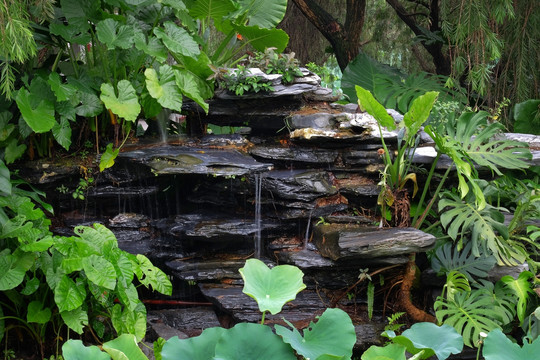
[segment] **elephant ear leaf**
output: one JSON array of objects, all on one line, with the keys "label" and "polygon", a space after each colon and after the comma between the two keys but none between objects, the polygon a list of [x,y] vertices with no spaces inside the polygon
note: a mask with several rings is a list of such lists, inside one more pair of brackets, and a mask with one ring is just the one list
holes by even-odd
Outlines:
[{"label": "elephant ear leaf", "polygon": [[385,127],[389,130],[394,130],[396,127],[394,120],[387,112],[385,108],[374,98],[370,91],[363,88],[359,85],[355,86],[356,92],[358,99],[358,103],[361,110],[366,112],[373,116],[377,121],[380,125]]},{"label": "elephant ear leaf", "polygon": [[23,119],[34,132],[39,133],[49,132],[56,123],[54,108],[54,103],[46,99],[41,99],[37,105],[33,106],[31,99],[34,95],[29,93],[28,89],[22,88],[17,92],[15,100],[20,111]]},{"label": "elephant ear leaf", "polygon": [[150,68],[146,69],[144,73],[146,78],[146,86],[150,95],[157,100],[159,104],[166,108],[178,111],[181,111],[182,103],[182,95],[175,82],[175,76],[172,68],[168,65],[162,65],[159,70],[159,75],[154,69]]},{"label": "elephant ear leaf", "polygon": [[113,85],[109,83],[103,83],[101,86],[101,93],[100,97],[107,108],[115,114],[129,121],[135,121],[141,110],[137,95],[135,90],[131,83],[127,80],[120,80],[117,85],[118,91],[118,95],[116,95]]}]

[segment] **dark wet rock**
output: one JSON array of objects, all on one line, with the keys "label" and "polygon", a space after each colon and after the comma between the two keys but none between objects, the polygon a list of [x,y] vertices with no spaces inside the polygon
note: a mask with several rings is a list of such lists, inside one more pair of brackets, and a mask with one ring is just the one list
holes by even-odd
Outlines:
[{"label": "dark wet rock", "polygon": [[[147,317],[148,324],[156,330],[162,330],[169,331],[172,329],[182,332],[190,336],[198,335],[203,330],[207,328],[220,326],[217,316],[211,307],[192,307],[188,308],[176,309],[152,310],[149,311]],[[167,339],[170,337],[162,337]]]},{"label": "dark wet rock", "polygon": [[296,114],[292,115],[289,121],[289,124],[292,129],[313,128],[316,129],[330,129],[337,124],[336,116],[334,114],[324,113],[320,113],[308,114],[304,115],[300,114]]},{"label": "dark wet rock", "polygon": [[[246,219],[244,218],[230,218],[226,215],[198,214],[177,215],[168,228],[161,228],[162,232],[167,233],[179,238],[216,239],[222,241],[228,240],[243,239],[247,237],[252,237],[258,230],[257,225],[253,218]],[[264,232],[273,230],[279,228],[280,224],[265,220],[260,223],[260,229]]]},{"label": "dark wet rock", "polygon": [[370,150],[352,150],[345,152],[342,156],[344,164],[350,166],[362,165],[371,164],[378,164],[382,162],[381,156],[376,151]]},{"label": "dark wet rock", "polygon": [[436,240],[434,236],[413,228],[395,228],[378,230],[379,228],[354,225],[330,224],[326,225],[316,226],[313,233],[313,241],[322,255],[330,258],[334,260],[342,259],[342,260],[355,258],[359,259],[398,256],[409,253],[424,252],[430,249]]},{"label": "dark wet rock", "polygon": [[148,231],[134,230],[115,229],[111,229],[115,235],[118,241],[119,248],[132,254],[138,254],[149,255],[152,251],[152,236]]},{"label": "dark wet rock", "polygon": [[358,104],[351,103],[343,104],[337,103],[333,103],[329,105],[332,106],[330,107],[338,111],[343,112],[349,113],[353,114],[358,112],[359,111],[358,106]]},{"label": "dark wet rock", "polygon": [[159,188],[156,186],[147,186],[143,187],[139,186],[117,186],[108,185],[104,186],[100,186],[90,187],[88,192],[86,196],[89,198],[95,198],[116,197],[120,196],[125,197],[142,197],[146,196],[153,195],[159,192]]},{"label": "dark wet rock", "polygon": [[264,191],[270,191],[274,197],[285,199],[290,199],[302,201],[312,201],[319,197],[333,195],[337,193],[336,187],[332,184],[332,180],[327,172],[323,171],[288,170],[278,170],[266,173],[263,178],[263,187]]},{"label": "dark wet rock", "polygon": [[[199,284],[202,293],[206,297],[213,303],[224,311],[231,314],[236,321],[255,322],[260,322],[262,313],[258,309],[256,301],[242,292],[242,286],[209,284]],[[276,323],[283,324],[282,317],[294,323],[303,323],[307,322],[303,327],[308,325],[309,321],[313,321],[316,315],[322,314],[330,300],[322,292],[318,293],[311,290],[304,290],[297,295],[296,299],[288,303],[283,307],[283,311],[275,315],[266,314],[265,319],[265,324],[272,324]]]},{"label": "dark wet rock", "polygon": [[318,252],[304,249],[297,251],[280,251],[277,255],[279,262],[296,266],[303,270],[316,269],[327,269],[332,268],[336,266],[335,262],[327,258],[321,256]]},{"label": "dark wet rock", "polygon": [[366,323],[355,325],[355,330],[357,337],[355,345],[355,350],[360,351],[364,351],[368,349],[371,345],[380,346],[384,346],[384,341],[380,334],[384,331],[384,323],[381,322],[377,323],[373,322],[371,323]]},{"label": "dark wet rock", "polygon": [[330,166],[334,164],[339,155],[340,154],[333,150],[320,149],[307,147],[300,147],[292,146],[286,147],[273,145],[254,146],[250,151],[251,155],[265,160],[263,161],[280,161],[288,163],[293,162],[311,164],[318,164],[322,166]]},{"label": "dark wet rock", "polygon": [[145,215],[133,213],[122,213],[109,220],[109,228],[129,228],[138,229],[144,227],[148,227],[150,223],[150,219]]},{"label": "dark wet rock", "polygon": [[229,279],[242,279],[237,269],[239,269],[245,265],[245,259],[232,260],[222,259],[200,260],[202,259],[190,259],[186,260],[176,259],[166,263],[166,265],[173,273],[179,279],[187,281],[201,281]]},{"label": "dark wet rock", "polygon": [[303,95],[306,100],[306,101],[313,102],[333,102],[339,100],[339,95],[333,93],[332,89],[320,87],[319,87],[315,89],[304,93]]},{"label": "dark wet rock", "polygon": [[515,279],[517,279],[520,273],[524,271],[529,271],[529,267],[527,263],[514,266],[505,266],[495,265],[488,273],[487,279],[494,283],[501,279],[504,276],[508,275]]},{"label": "dark wet rock", "polygon": [[23,179],[32,184],[49,184],[63,181],[73,176],[79,176],[80,172],[80,168],[79,164],[75,163],[70,160],[66,159],[54,161],[49,161],[49,159],[42,159],[40,160],[27,162],[18,167],[19,169],[19,174]]},{"label": "dark wet rock", "polygon": [[350,215],[330,215],[325,218],[326,221],[330,223],[349,224],[371,224],[373,223],[373,219],[360,215],[348,216]]},{"label": "dark wet rock", "polygon": [[219,176],[244,175],[254,172],[261,172],[268,171],[273,165],[260,163],[236,150],[198,148],[191,148],[176,146],[164,146],[157,148],[146,148],[122,153],[118,156],[148,165],[158,174],[203,174]]},{"label": "dark wet rock", "polygon": [[239,148],[248,147],[250,143],[244,136],[237,134],[233,134],[231,135],[210,135],[204,136],[201,140],[199,145],[202,147],[210,146],[221,147],[226,147],[235,146]]},{"label": "dark wet rock", "polygon": [[347,175],[344,174],[337,176],[335,182],[340,192],[346,195],[351,194],[357,196],[377,196],[379,193],[379,188],[372,179],[367,177],[355,174]]}]

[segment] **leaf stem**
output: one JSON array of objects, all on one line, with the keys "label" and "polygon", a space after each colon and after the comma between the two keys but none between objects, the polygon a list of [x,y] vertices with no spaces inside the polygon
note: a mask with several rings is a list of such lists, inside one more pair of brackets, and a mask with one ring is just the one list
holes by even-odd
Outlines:
[{"label": "leaf stem", "polygon": [[264,325],[266,311],[267,310],[263,311],[261,321],[261,325]]}]

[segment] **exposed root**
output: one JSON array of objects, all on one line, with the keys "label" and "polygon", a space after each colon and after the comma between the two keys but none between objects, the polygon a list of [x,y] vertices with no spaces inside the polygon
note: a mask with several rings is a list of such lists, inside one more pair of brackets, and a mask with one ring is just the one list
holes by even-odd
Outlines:
[{"label": "exposed root", "polygon": [[412,320],[419,322],[429,322],[436,323],[436,318],[433,316],[418,308],[412,303],[411,298],[411,290],[415,277],[416,271],[415,258],[415,254],[411,254],[405,270],[403,280],[401,284],[401,291],[399,297],[401,307],[405,310]]}]

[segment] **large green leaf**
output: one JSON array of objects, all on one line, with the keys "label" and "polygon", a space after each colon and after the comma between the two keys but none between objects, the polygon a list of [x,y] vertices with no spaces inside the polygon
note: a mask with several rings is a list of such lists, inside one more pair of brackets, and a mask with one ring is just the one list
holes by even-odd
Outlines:
[{"label": "large green leaf", "polygon": [[109,109],[115,114],[129,121],[135,121],[141,110],[138,100],[136,92],[131,83],[127,80],[120,80],[117,85],[118,91],[118,95],[116,95],[113,85],[109,83],[103,83],[101,86],[101,93],[100,97],[104,104]]},{"label": "large green leaf", "polygon": [[149,360],[144,354],[137,344],[137,340],[135,336],[131,334],[123,334],[114,339],[107,342],[102,345],[104,351],[105,351],[111,356],[113,360]]},{"label": "large green leaf", "polygon": [[27,147],[25,144],[19,144],[19,142],[16,138],[12,138],[8,143],[8,144],[5,148],[4,159],[8,165],[14,162],[21,157],[24,153]]},{"label": "large green leaf", "polygon": [[195,2],[194,6],[190,10],[190,15],[197,19],[202,19],[211,18],[218,22],[228,15],[236,10],[235,6],[231,0],[200,0]]},{"label": "large green leaf", "polygon": [[79,95],[80,100],[80,104],[75,109],[77,115],[85,117],[93,117],[101,114],[103,110],[103,106],[99,98],[96,94],[88,92],[80,92]]},{"label": "large green leaf", "polygon": [[484,342],[482,354],[486,360],[514,360],[537,359],[540,352],[540,337],[536,338],[531,344],[524,340],[523,348],[508,338],[500,329],[495,329],[489,333]]},{"label": "large green leaf", "polygon": [[0,159],[0,194],[3,196],[10,196],[12,192],[12,185],[10,179],[10,172],[4,162]]},{"label": "large green leaf", "polygon": [[474,281],[473,276],[482,278],[487,277],[488,271],[492,269],[496,263],[496,260],[493,256],[482,253],[479,257],[475,257],[472,253],[472,245],[469,241],[462,250],[458,251],[457,247],[453,247],[451,243],[448,242],[437,248],[431,261],[432,269],[440,275],[448,273],[452,271],[458,271],[464,274],[470,282]]},{"label": "large green leaf", "polygon": [[268,29],[257,26],[234,26],[234,29],[242,35],[257,51],[264,52],[267,47],[275,47],[277,53],[283,52],[287,45],[289,40],[287,33],[280,29]]},{"label": "large green leaf", "polygon": [[139,277],[139,281],[146,286],[152,286],[153,289],[163,294],[167,295],[171,295],[172,291],[172,286],[171,282],[165,273],[158,268],[154,266],[146,256],[137,253],[137,259],[139,262],[139,267],[142,272],[143,276]]},{"label": "large green leaf", "polygon": [[514,131],[516,132],[527,133],[531,134],[540,135],[540,100],[536,99],[532,99],[516,104],[513,110],[514,121]]},{"label": "large green leaf", "polygon": [[82,263],[85,274],[88,278],[88,280],[94,283],[99,286],[112,290],[116,287],[116,272],[113,265],[108,261],[104,257],[96,255],[91,255],[82,259]]},{"label": "large green leaf", "polygon": [[89,26],[88,22],[98,20],[100,16],[99,13],[101,11],[100,6],[100,2],[93,0],[60,0],[61,9],[69,24],[73,25],[81,29],[87,29]]},{"label": "large green leaf", "polygon": [[535,294],[530,281],[534,276],[531,272],[527,271],[522,271],[516,280],[512,276],[508,275],[502,277],[501,280],[518,298],[517,307],[517,315],[522,325],[526,314],[527,303],[531,294]]},{"label": "large green leaf", "polygon": [[144,73],[146,78],[146,86],[150,95],[157,100],[159,104],[166,108],[178,111],[182,111],[182,95],[176,84],[175,75],[172,68],[168,65],[162,65],[159,70],[159,75],[154,69],[150,68],[146,69]]},{"label": "large green leaf", "polygon": [[185,339],[180,339],[177,337],[170,338],[165,344],[162,349],[161,354],[163,360],[175,360],[179,359],[202,360],[210,360],[214,359],[216,345],[221,336],[228,330],[220,327],[215,327],[213,328],[207,328],[198,336]]},{"label": "large green leaf", "polygon": [[430,114],[432,108],[439,94],[438,92],[430,91],[418,97],[413,101],[411,106],[409,110],[405,114],[403,120],[408,133],[408,137],[415,136],[425,122],[428,118]]},{"label": "large green leaf", "polygon": [[[21,284],[24,279],[26,272],[30,267],[25,259],[23,259],[15,254],[10,254],[10,249],[4,249],[0,254],[0,291],[10,290],[16,287]],[[33,256],[30,253],[29,256]],[[26,257],[29,255],[25,255]]]},{"label": "large green leaf", "polygon": [[60,123],[55,123],[52,128],[52,132],[55,139],[59,144],[67,150],[69,150],[71,143],[71,134],[72,134],[70,125],[68,119],[62,116],[60,119]]},{"label": "large green leaf", "polygon": [[247,9],[248,25],[253,26],[258,26],[264,28],[272,28],[279,24],[283,18],[285,14],[287,6],[287,0],[240,0],[239,3],[242,9]]},{"label": "large green leaf", "polygon": [[492,330],[500,327],[501,319],[499,311],[489,293],[481,289],[470,292],[464,291],[455,293],[452,300],[445,299],[439,296],[434,305],[436,316],[438,321],[454,327],[458,333],[462,335],[464,344],[471,347],[477,346],[480,339],[480,333],[483,332],[487,333]]},{"label": "large green leaf", "polygon": [[120,149],[113,149],[113,144],[109,143],[106,148],[106,152],[102,154],[100,160],[100,170],[101,172],[108,168],[112,167],[114,165],[116,157],[118,156],[119,152]]},{"label": "large green leaf", "polygon": [[243,292],[257,301],[259,308],[261,312],[269,311],[273,314],[280,312],[284,304],[295,299],[297,294],[306,287],[302,280],[303,274],[301,270],[296,267],[289,265],[280,265],[270,269],[261,261],[257,259],[249,259],[239,271],[244,281],[244,285]]},{"label": "large green leaf", "polygon": [[76,88],[70,84],[64,83],[62,81],[59,74],[56,72],[51,72],[48,79],[48,83],[50,86],[56,97],[57,101],[65,101],[70,99],[76,93]]},{"label": "large green leaf", "polygon": [[378,86],[377,86],[383,76],[391,78],[396,82],[400,82],[402,76],[398,69],[379,63],[371,58],[363,52],[361,52],[353,61],[348,64],[347,68],[343,71],[342,82],[342,87],[343,91],[349,98],[351,102],[357,102],[357,96],[355,86],[357,85],[375,94],[378,100],[382,101],[385,99],[377,93]]},{"label": "large green leaf", "polygon": [[185,95],[193,100],[202,107],[207,114],[209,110],[209,104],[204,101],[212,95],[208,96],[212,91],[207,82],[198,77],[189,70],[179,69],[174,71],[176,83],[179,88]]},{"label": "large green leaf", "polygon": [[387,112],[385,108],[374,98],[370,91],[363,88],[359,85],[355,86],[359,106],[361,111],[367,112],[375,118],[380,125],[385,127],[389,130],[394,130],[396,127],[394,120]]},{"label": "large green leaf", "polygon": [[306,358],[312,359],[316,359],[325,354],[340,356],[352,357],[352,348],[356,342],[356,335],[354,327],[348,314],[340,309],[333,309],[329,308],[319,317],[316,323],[311,322],[308,328],[303,331],[303,337],[291,323],[285,320],[292,330],[279,325],[275,325],[276,334],[281,336],[284,342],[289,343],[296,352]]},{"label": "large green leaf", "polygon": [[96,26],[96,30],[97,36],[100,41],[106,45],[108,50],[113,50],[116,48],[129,49],[133,44],[133,27],[128,25],[122,25],[117,21],[110,18],[105,19],[105,20],[98,22]]},{"label": "large green leaf", "polygon": [[89,32],[79,26],[73,24],[51,23],[49,27],[51,34],[57,35],[63,38],[66,42],[79,44],[80,45],[84,45],[88,44],[91,40],[91,36]]},{"label": "large green leaf", "polygon": [[48,323],[51,318],[51,308],[43,308],[43,303],[40,301],[33,301],[28,304],[27,313],[27,321],[42,324]]},{"label": "large green leaf", "polygon": [[176,25],[175,23],[169,21],[164,23],[164,29],[156,27],[153,31],[156,36],[163,41],[164,45],[173,53],[177,53],[183,55],[183,56],[196,57],[200,54],[199,46],[197,43],[186,30]]},{"label": "large green leaf", "polygon": [[111,319],[113,326],[118,334],[127,333],[135,335],[138,341],[141,341],[144,337],[146,333],[146,310],[143,304],[140,301],[136,308],[132,309],[127,307],[122,308],[119,303],[114,305],[111,314]]},{"label": "large green leaf", "polygon": [[108,354],[103,352],[96,346],[90,346],[88,347],[84,346],[81,340],[76,340],[70,339],[62,345],[62,355],[65,360],[110,360],[111,358]]},{"label": "large green leaf", "polygon": [[509,236],[508,229],[504,223],[504,215],[496,208],[488,204],[481,210],[475,206],[470,196],[464,201],[456,194],[449,192],[444,192],[439,204],[440,217],[441,223],[447,231],[449,236],[453,239],[462,242],[465,234],[470,235],[470,240],[472,244],[472,251],[473,255],[478,257],[481,253],[486,254],[492,253],[499,264],[505,264],[514,265],[523,260],[523,255],[511,247],[506,240]]},{"label": "large green leaf", "polygon": [[390,344],[384,347],[372,346],[366,351],[361,355],[361,360],[406,360],[405,353],[406,349],[404,346],[397,344]]},{"label": "large green leaf", "polygon": [[18,90],[15,100],[23,118],[30,128],[37,133],[43,133],[51,130],[56,122],[54,114],[54,103],[43,98],[36,106],[32,106],[31,97],[38,96],[40,94],[30,94],[26,88],[22,88]]},{"label": "large green leaf", "polygon": [[151,57],[155,57],[158,62],[163,63],[167,60],[168,53],[167,49],[159,39],[153,36],[150,36],[147,41],[145,34],[141,31],[137,29],[134,34],[134,41],[135,47]]},{"label": "large green leaf", "polygon": [[250,359],[265,360],[295,360],[297,359],[291,347],[283,342],[279,336],[275,335],[269,327],[261,324],[245,323],[240,323],[223,333],[216,345],[214,360]]},{"label": "large green leaf", "polygon": [[60,312],[73,310],[76,309],[82,305],[86,295],[85,289],[78,286],[72,279],[65,275],[64,275],[54,290],[54,298]]},{"label": "large green leaf", "polygon": [[408,352],[412,354],[416,354],[425,349],[420,358],[425,360],[435,354],[439,360],[445,360],[452,354],[460,354],[463,348],[463,339],[461,335],[457,333],[455,329],[448,325],[438,326],[432,323],[424,322],[414,324],[399,336],[391,338],[394,343],[401,344],[406,347]]}]

